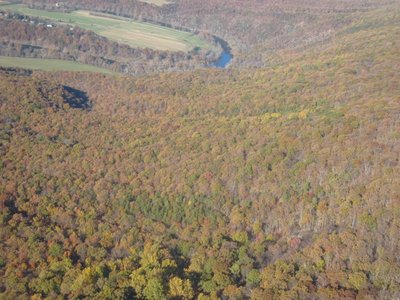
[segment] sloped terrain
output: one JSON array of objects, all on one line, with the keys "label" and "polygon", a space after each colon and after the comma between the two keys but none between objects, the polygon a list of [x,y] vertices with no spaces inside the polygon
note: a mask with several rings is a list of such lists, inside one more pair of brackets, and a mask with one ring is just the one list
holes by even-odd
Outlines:
[{"label": "sloped terrain", "polygon": [[[0,76],[1,131],[1,196],[0,290],[3,298],[36,298],[166,299],[395,299],[400,293],[399,273],[400,185],[399,169],[400,129],[400,42],[399,9],[377,9],[348,24],[329,41],[303,51],[282,51],[274,67],[251,70],[200,70],[189,73],[175,73],[136,78],[78,73],[30,73],[3,71]],[[80,98],[88,107],[74,107],[69,101]]]}]

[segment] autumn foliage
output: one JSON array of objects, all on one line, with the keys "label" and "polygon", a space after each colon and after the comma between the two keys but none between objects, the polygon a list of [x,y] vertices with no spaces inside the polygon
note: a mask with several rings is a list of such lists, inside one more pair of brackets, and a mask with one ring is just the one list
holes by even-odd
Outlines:
[{"label": "autumn foliage", "polygon": [[400,185],[399,168],[400,130],[400,75],[399,11],[377,11],[349,25],[327,43],[296,53],[280,52],[281,62],[270,68],[213,70],[209,69],[136,78],[82,73],[48,73],[1,70],[0,77],[0,169],[0,294],[7,299],[40,298],[109,299],[396,299],[400,290],[399,272]]}]

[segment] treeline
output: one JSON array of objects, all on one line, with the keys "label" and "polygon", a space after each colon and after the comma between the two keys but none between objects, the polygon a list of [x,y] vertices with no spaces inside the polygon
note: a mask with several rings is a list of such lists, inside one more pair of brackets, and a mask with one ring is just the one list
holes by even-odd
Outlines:
[{"label": "treeline", "polygon": [[399,164],[400,130],[398,101],[400,77],[398,13],[384,11],[374,17],[387,23],[381,27],[369,27],[370,20],[350,26],[344,34],[318,53],[305,51],[301,57],[284,56],[286,63],[274,68],[254,70],[200,70],[189,73],[176,73],[137,78],[74,73],[32,73],[5,71],[0,74],[1,123],[0,190],[0,297],[9,298],[188,299],[394,299],[400,291],[399,271]]},{"label": "treeline", "polygon": [[208,50],[194,50],[188,53],[180,52],[160,51],[149,49],[139,49],[116,43],[99,36],[92,32],[81,29],[77,27],[55,25],[51,28],[47,27],[41,20],[15,15],[0,16],[0,55],[29,57],[52,58],[71,60],[106,68],[119,72],[132,75],[141,75],[167,71],[188,70],[211,65],[218,57],[219,53]]}]

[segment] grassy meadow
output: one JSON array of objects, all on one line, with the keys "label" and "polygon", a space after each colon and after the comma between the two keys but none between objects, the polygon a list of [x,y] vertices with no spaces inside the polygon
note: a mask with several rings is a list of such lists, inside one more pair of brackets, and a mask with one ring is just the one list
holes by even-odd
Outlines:
[{"label": "grassy meadow", "polygon": [[208,44],[197,36],[190,33],[169,28],[149,23],[135,21],[125,18],[119,18],[112,15],[102,14],[96,14],[86,11],[75,11],[70,13],[54,12],[32,9],[20,4],[0,4],[0,9],[8,10],[31,16],[47,19],[52,21],[65,23],[85,29],[93,31],[98,34],[116,42],[123,43],[136,48],[149,48],[158,50],[181,51],[189,51],[197,47],[200,48],[209,47]]},{"label": "grassy meadow", "polygon": [[139,0],[146,3],[153,4],[159,6],[161,6],[171,3],[171,1],[165,0]]},{"label": "grassy meadow", "polygon": [[109,70],[97,67],[76,62],[54,59],[23,58],[19,57],[0,56],[0,66],[5,67],[12,67],[28,69],[36,70],[51,71],[75,71],[88,72],[108,74],[116,74]]}]

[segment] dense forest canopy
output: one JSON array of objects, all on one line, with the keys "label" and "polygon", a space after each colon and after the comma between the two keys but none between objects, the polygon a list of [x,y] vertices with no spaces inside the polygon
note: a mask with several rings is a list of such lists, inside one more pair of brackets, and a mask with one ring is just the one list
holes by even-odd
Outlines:
[{"label": "dense forest canopy", "polygon": [[[45,72],[0,68],[0,298],[9,299],[378,299],[397,299],[400,295],[400,175],[400,6],[394,1],[248,1],[177,1],[160,7],[137,1],[70,1],[64,2],[63,9],[91,9],[118,14],[117,7],[131,7],[123,12],[133,15],[143,5],[146,17],[165,22],[170,16],[179,15],[175,25],[203,27],[231,41],[237,65],[223,70],[209,68],[172,72],[137,77],[73,72]],[[50,30],[5,14],[0,20],[1,51],[19,50],[42,55],[51,48],[55,57],[72,56],[90,62],[113,54],[117,62],[144,55],[142,51],[113,43],[88,31],[77,29],[74,36],[61,26]],[[273,27],[266,28],[258,43],[253,43],[255,36],[239,34],[250,17],[249,31],[274,21],[266,18],[269,14],[275,18],[291,15],[297,22],[305,22],[301,30],[287,25],[284,35],[264,40]],[[309,26],[319,24],[315,31],[322,32],[334,19],[336,28],[321,40],[308,43]],[[22,1],[30,5],[56,9],[55,1]],[[32,51],[20,48],[23,40],[42,44],[44,48]],[[155,56],[165,54],[149,51],[143,62],[144,74]],[[210,9],[221,18],[212,22],[201,17]],[[188,54],[164,53],[173,60]],[[68,38],[61,52],[53,49]],[[294,43],[292,47],[285,43],[284,36]],[[77,47],[88,48],[87,52],[75,51]],[[274,39],[282,46],[271,47]],[[257,68],[247,68],[256,61]],[[257,50],[261,57],[253,59]]]}]

